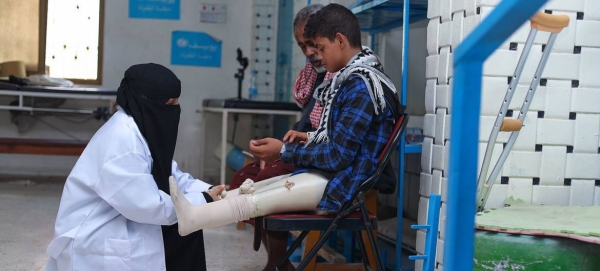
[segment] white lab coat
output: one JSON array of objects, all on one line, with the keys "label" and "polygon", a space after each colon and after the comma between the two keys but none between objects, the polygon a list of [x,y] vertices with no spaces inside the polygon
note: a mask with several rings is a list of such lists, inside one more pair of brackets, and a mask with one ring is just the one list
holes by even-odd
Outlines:
[{"label": "white lab coat", "polygon": [[[177,222],[174,206],[169,195],[159,190],[151,174],[152,160],[148,146],[133,119],[120,109],[98,131],[90,141],[66,181],[55,225],[55,237],[46,249],[50,257],[46,271],[83,271],[104,270],[108,271],[149,270],[165,270],[165,261],[161,225],[171,225]],[[207,203],[201,193],[211,187],[207,183],[197,180],[179,170],[177,163],[172,161],[172,174],[178,181],[179,188],[194,205]]]}]

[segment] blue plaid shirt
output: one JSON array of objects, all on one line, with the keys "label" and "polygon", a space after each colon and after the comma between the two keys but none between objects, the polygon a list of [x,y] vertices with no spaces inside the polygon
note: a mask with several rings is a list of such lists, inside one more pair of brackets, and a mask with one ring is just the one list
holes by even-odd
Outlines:
[{"label": "blue plaid shirt", "polygon": [[330,171],[334,174],[328,183],[323,196],[317,208],[324,211],[335,212],[339,211],[342,205],[350,200],[359,185],[376,171],[378,154],[382,151],[390,136],[394,126],[394,118],[390,106],[386,106],[384,113],[377,115],[366,85],[361,77],[353,75],[341,85],[332,103],[328,131],[329,143],[311,144],[307,145],[294,143],[285,143],[285,149],[281,156],[282,162],[291,163],[297,168],[306,170],[315,169]]}]

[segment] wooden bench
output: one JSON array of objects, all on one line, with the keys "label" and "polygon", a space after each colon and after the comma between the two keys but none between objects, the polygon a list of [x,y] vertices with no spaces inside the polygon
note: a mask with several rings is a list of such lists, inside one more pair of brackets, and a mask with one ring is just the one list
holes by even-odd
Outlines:
[{"label": "wooden bench", "polygon": [[31,139],[9,138],[0,138],[0,153],[23,154],[52,155],[81,155],[86,146],[88,141],[63,140],[43,139]]}]

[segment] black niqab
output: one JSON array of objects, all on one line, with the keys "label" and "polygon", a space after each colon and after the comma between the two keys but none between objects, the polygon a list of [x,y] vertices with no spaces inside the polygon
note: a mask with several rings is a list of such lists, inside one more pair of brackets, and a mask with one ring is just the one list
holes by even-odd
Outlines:
[{"label": "black niqab", "polygon": [[177,138],[180,115],[181,111],[179,105],[164,105],[170,98],[179,98],[181,91],[181,83],[174,73],[167,68],[158,64],[150,63],[135,65],[126,70],[117,93],[117,104],[129,115],[133,118],[143,136],[147,141],[153,161],[151,172],[159,189],[166,193],[170,193],[168,179],[171,174],[171,167]]}]

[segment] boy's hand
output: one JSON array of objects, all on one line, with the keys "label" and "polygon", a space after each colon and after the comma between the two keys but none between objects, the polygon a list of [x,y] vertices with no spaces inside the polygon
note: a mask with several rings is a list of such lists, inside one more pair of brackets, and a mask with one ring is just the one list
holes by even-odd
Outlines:
[{"label": "boy's hand", "polygon": [[249,146],[250,153],[252,153],[255,157],[268,163],[273,162],[280,159],[280,152],[283,145],[283,142],[277,139],[273,138],[265,138],[263,139],[255,140],[251,140]]},{"label": "boy's hand", "polygon": [[308,139],[307,133],[303,132],[293,131],[295,130],[289,130],[284,136],[283,138],[283,142],[295,143],[299,143],[306,142]]}]

